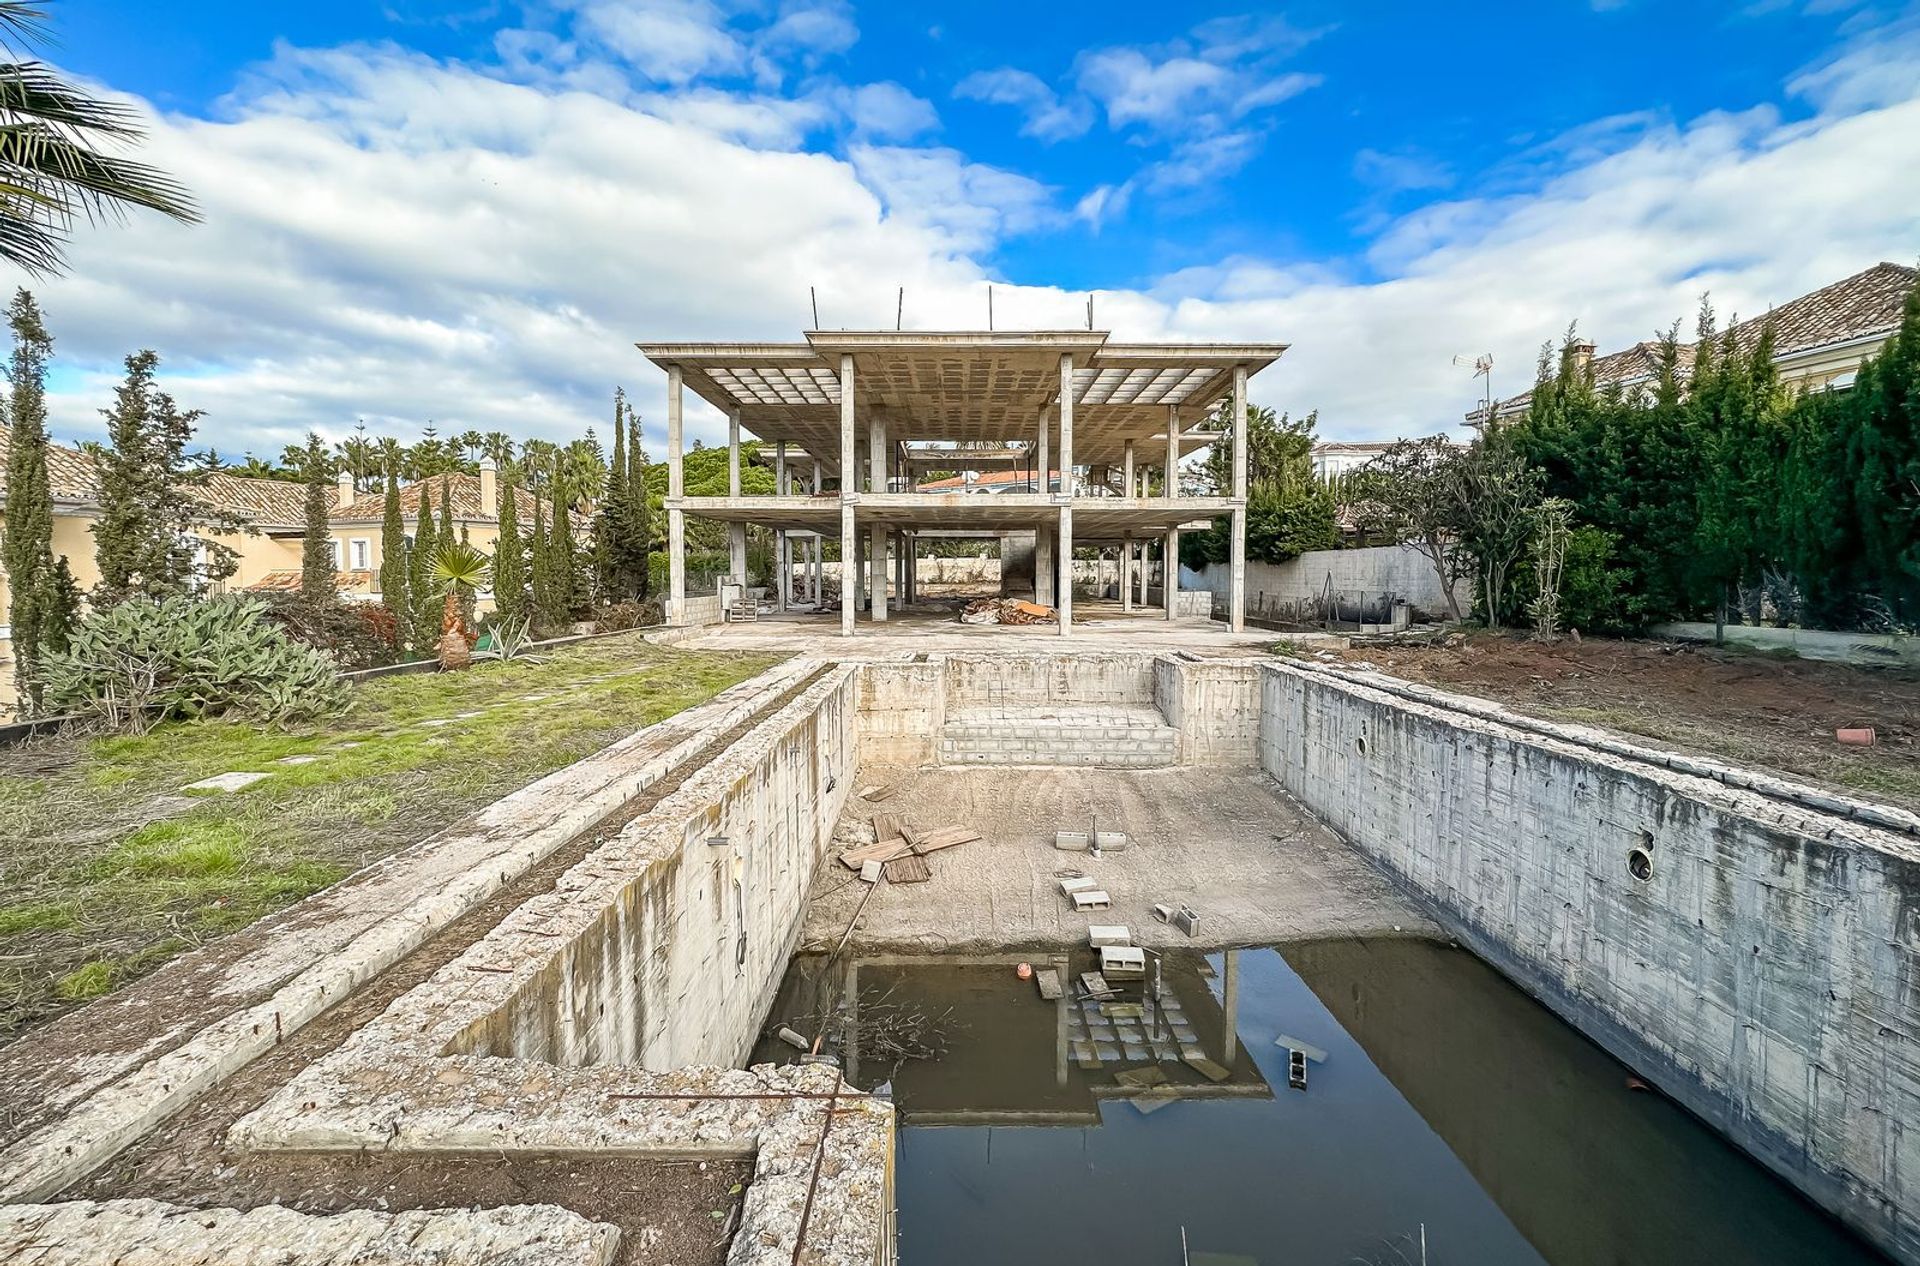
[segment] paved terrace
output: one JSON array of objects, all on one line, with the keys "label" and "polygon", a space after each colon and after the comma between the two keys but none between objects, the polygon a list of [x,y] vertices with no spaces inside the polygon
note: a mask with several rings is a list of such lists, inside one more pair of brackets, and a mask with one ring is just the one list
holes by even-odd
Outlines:
[{"label": "paved terrace", "polygon": [[[745,577],[747,524],[775,530],[779,607],[822,597],[822,544],[835,534],[856,575],[843,585],[839,632],[851,637],[861,608],[878,624],[888,619],[889,585],[909,603],[914,595],[916,540],[921,533],[995,536],[1006,550],[1030,533],[1034,541],[1036,600],[1058,608],[1057,637],[1074,632],[1071,562],[1076,545],[1118,546],[1129,583],[1155,540],[1173,580],[1163,598],[1169,617],[1176,612],[1178,537],[1180,529],[1230,517],[1232,574],[1228,625],[1243,630],[1247,461],[1244,424],[1232,426],[1232,483],[1225,496],[1181,497],[1176,473],[1181,459],[1226,437],[1206,424],[1246,413],[1248,377],[1279,359],[1285,344],[1119,344],[1104,331],[928,332],[811,331],[794,344],[646,344],[640,349],[668,375],[669,624],[693,623],[686,590],[685,517],[692,513],[729,524],[731,575]],[[682,462],[684,391],[688,387],[729,419],[730,493],[723,497],[687,497]],[[992,495],[918,492],[914,478],[927,470],[1005,469],[1019,443],[1037,475],[1025,491]],[[739,457],[743,429],[775,446],[776,495],[742,496]],[[1148,472],[1158,461],[1158,496]]]}]

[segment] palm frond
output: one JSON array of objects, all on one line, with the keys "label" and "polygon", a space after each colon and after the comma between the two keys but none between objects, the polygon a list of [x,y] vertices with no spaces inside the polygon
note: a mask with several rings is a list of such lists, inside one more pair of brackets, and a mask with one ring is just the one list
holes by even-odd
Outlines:
[{"label": "palm frond", "polygon": [[92,97],[66,82],[60,75],[41,62],[0,63],[0,115],[15,116],[8,121],[33,121],[79,133],[94,132],[135,139],[142,135],[137,111],[124,103]]},{"label": "palm frond", "polygon": [[48,15],[43,0],[0,0],[0,47],[22,48],[47,41],[50,37]]},{"label": "palm frond", "polygon": [[490,559],[481,550],[467,542],[454,541],[437,550],[431,562],[431,572],[437,591],[447,593],[463,590],[478,590],[485,585],[490,568]]}]

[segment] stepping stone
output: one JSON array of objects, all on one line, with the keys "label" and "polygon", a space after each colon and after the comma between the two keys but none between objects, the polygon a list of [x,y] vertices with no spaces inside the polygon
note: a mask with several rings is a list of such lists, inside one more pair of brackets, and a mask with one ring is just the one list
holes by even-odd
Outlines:
[{"label": "stepping stone", "polygon": [[484,716],[484,711],[471,711],[457,714],[456,719],[474,719]]},{"label": "stepping stone", "polygon": [[447,726],[453,724],[453,718],[437,718],[423,721],[419,723],[422,727],[435,728]]},{"label": "stepping stone", "polygon": [[351,741],[344,741],[334,745],[336,750],[347,750],[359,747],[365,745],[365,742],[360,740],[353,740]]},{"label": "stepping stone", "polygon": [[238,771],[220,774],[191,783],[181,789],[187,792],[237,792],[272,775],[266,772],[249,772]]},{"label": "stepping stone", "polygon": [[320,755],[310,754],[297,754],[277,759],[274,763],[281,765],[296,766],[315,763],[322,759]]}]

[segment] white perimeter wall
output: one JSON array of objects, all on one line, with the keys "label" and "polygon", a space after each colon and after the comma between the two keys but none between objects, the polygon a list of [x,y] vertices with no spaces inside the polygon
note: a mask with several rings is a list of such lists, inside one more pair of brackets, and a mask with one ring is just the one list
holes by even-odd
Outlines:
[{"label": "white perimeter wall", "polygon": [[[1321,597],[1330,585],[1335,592],[1374,593],[1389,591],[1411,604],[1421,619],[1446,619],[1445,592],[1429,559],[1410,546],[1396,545],[1343,550],[1312,551],[1284,564],[1247,563],[1247,611],[1252,615],[1266,599],[1290,603]],[[1211,564],[1199,574],[1183,571],[1182,585],[1217,593],[1223,605],[1230,590],[1230,568],[1224,564]],[[1455,589],[1464,612],[1471,600],[1471,584],[1462,580]]]},{"label": "white perimeter wall", "polygon": [[[1869,1239],[1907,1261],[1920,1260],[1920,907],[1920,840],[1578,744],[1579,732],[1555,726],[1546,735],[1400,697],[1306,668],[1262,665],[1259,761],[1292,795],[1431,904],[1453,933],[1532,994]],[[1653,854],[1653,875],[1645,883],[1630,876],[1626,860],[1636,845]]]}]

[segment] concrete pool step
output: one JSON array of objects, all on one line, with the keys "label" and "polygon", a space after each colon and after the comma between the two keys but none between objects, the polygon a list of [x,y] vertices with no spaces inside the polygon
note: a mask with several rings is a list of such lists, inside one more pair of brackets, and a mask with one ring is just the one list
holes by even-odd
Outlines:
[{"label": "concrete pool step", "polygon": [[1079,708],[976,708],[949,711],[939,739],[939,757],[942,764],[1150,768],[1178,764],[1178,733],[1153,706],[1108,705]]}]

